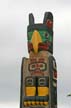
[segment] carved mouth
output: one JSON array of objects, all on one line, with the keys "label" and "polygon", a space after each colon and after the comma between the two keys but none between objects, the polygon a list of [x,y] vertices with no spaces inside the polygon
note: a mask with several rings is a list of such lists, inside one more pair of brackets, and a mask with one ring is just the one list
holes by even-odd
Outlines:
[{"label": "carved mouth", "polygon": [[[38,48],[39,52],[41,50],[48,50],[50,45],[50,42],[46,43],[39,43]],[[32,49],[33,52],[33,47],[32,43],[28,43],[28,47],[29,53]]]},{"label": "carved mouth", "polygon": [[44,75],[44,73],[40,71],[34,71],[36,72],[31,72],[31,75],[37,75],[35,76],[40,75]]},{"label": "carved mouth", "polygon": [[48,50],[49,46],[50,46],[50,43],[39,43],[39,50]]},{"label": "carved mouth", "polygon": [[48,106],[48,104],[49,96],[42,96],[44,97],[40,96],[34,96],[36,97],[32,96],[33,97],[28,96],[30,97],[25,97],[24,102],[24,107],[33,107],[40,106],[40,108],[42,108],[44,106]]}]

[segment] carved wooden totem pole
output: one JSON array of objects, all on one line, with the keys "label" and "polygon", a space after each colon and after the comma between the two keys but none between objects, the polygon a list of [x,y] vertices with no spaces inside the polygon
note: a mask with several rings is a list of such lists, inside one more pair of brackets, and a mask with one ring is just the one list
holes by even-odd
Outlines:
[{"label": "carved wooden totem pole", "polygon": [[20,104],[20,108],[57,108],[57,75],[56,62],[53,56],[53,16],[51,12],[46,12],[44,16],[44,18],[43,23],[35,24],[34,19],[34,18],[33,14],[29,14],[29,24],[27,29],[27,33],[28,45],[29,58],[23,58],[22,61],[21,78],[21,89]]}]

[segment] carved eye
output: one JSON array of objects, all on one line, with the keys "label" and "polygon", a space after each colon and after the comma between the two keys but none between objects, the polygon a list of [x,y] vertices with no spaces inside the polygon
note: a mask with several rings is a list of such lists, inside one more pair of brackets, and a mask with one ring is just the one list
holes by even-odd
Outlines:
[{"label": "carved eye", "polygon": [[49,35],[46,31],[45,36],[47,39],[49,36]]},{"label": "carved eye", "polygon": [[39,82],[38,82],[40,86],[44,86],[46,82],[45,78],[39,78]]},{"label": "carved eye", "polygon": [[32,71],[34,71],[36,68],[36,64],[35,63],[31,63],[29,66],[29,70]]},{"label": "carved eye", "polygon": [[33,78],[26,78],[26,85],[28,86],[32,86],[33,84]]}]

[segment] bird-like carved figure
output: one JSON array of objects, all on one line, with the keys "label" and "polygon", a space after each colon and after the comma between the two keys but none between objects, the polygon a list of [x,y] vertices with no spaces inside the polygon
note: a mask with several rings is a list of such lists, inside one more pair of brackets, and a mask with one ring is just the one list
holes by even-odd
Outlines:
[{"label": "bird-like carved figure", "polygon": [[41,23],[35,24],[34,18],[33,14],[29,14],[29,24],[27,29],[27,33],[28,45],[29,58],[23,58],[22,63],[21,80],[21,95],[20,108],[57,108],[57,71],[56,62],[53,56],[53,16],[51,12],[45,12],[43,23]]}]

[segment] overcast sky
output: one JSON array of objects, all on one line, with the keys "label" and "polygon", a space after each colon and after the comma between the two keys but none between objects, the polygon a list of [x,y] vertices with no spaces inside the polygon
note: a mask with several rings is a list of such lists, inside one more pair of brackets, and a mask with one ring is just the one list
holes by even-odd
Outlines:
[{"label": "overcast sky", "polygon": [[71,0],[1,0],[0,3],[0,108],[19,108],[20,92],[20,87],[21,63],[22,57],[28,57],[27,46],[27,31],[28,19],[28,15],[31,11],[34,15],[36,24],[37,23],[42,23],[45,11],[50,11],[53,13],[54,17],[54,55],[56,59],[58,68],[58,108],[70,108],[71,106],[71,98],[66,96],[68,95],[67,94],[71,92]]}]

